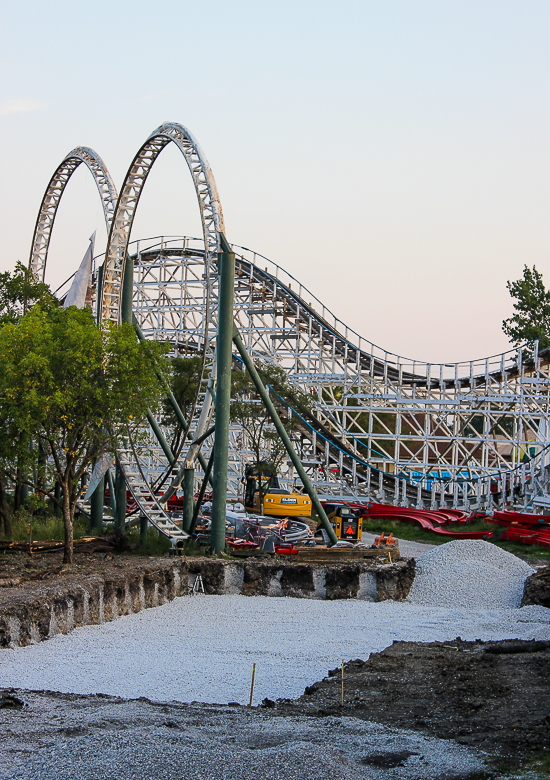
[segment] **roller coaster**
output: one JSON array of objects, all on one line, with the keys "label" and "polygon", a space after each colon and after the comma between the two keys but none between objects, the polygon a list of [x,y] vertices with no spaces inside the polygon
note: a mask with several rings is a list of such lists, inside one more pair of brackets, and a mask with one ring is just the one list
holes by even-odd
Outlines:
[{"label": "roller coaster", "polygon": [[[210,166],[195,137],[180,124],[164,123],[151,134],[133,158],[119,194],[102,159],[91,148],[79,147],[70,152],[56,169],[43,196],[35,228],[28,267],[38,279],[44,279],[50,239],[58,207],[70,177],[82,163],[92,173],[101,199],[108,236],[105,252],[95,257],[89,285],[90,301],[99,322],[133,321],[141,338],[169,341],[174,355],[193,355],[201,357],[201,379],[189,418],[180,421],[189,435],[176,453],[170,451],[171,432],[151,418],[146,436],[122,438],[116,460],[134,501],[135,511],[175,542],[187,536],[159,499],[158,486],[173,478],[182,464],[195,468],[194,479],[202,478],[214,446],[213,421],[220,298],[219,252],[235,253],[233,316],[243,345],[255,361],[283,366],[289,380],[316,399],[312,413],[287,407],[296,424],[292,442],[300,463],[290,458],[282,482],[287,487],[302,488],[306,476],[320,498],[388,503],[420,509],[492,510],[510,505],[524,512],[538,512],[550,505],[550,455],[548,425],[550,390],[550,351],[539,351],[537,342],[488,358],[449,364],[434,364],[405,358],[382,349],[353,331],[286,270],[258,253],[235,244],[224,246],[224,221],[219,195]],[[164,236],[129,241],[137,205],[149,173],[161,151],[171,142],[181,150],[192,176],[202,223],[202,237]],[[241,428],[229,426],[227,498],[237,500],[251,451]]]}]

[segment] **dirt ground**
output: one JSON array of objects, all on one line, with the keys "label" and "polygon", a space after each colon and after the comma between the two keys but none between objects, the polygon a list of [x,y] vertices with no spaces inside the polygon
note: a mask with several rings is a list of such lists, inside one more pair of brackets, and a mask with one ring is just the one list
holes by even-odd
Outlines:
[{"label": "dirt ground", "polygon": [[62,563],[63,557],[62,549],[45,552],[34,552],[29,556],[28,552],[12,551],[0,551],[0,587],[3,587],[5,578],[19,578],[23,581],[55,577],[60,571],[83,575],[98,574],[118,570],[122,567],[132,567],[136,561],[159,559],[159,556],[120,555],[112,544],[100,537],[95,545],[90,545],[90,549],[95,546],[95,550],[74,548],[74,563],[69,566]]},{"label": "dirt ground", "polygon": [[94,574],[118,571],[132,564],[132,558],[117,556],[112,552],[90,554],[84,553],[75,555],[75,562],[71,567],[62,564],[63,554],[62,550],[49,553],[29,555],[21,552],[7,552],[0,555],[0,588],[19,587],[29,583],[41,581],[50,583],[54,581],[62,581],[70,577],[89,576]]},{"label": "dirt ground", "polygon": [[33,599],[47,588],[57,588],[64,590],[81,584],[88,578],[99,575],[104,578],[120,576],[133,571],[142,563],[163,560],[158,558],[144,558],[136,556],[120,556],[112,552],[82,553],[75,554],[75,562],[69,566],[62,563],[63,555],[62,550],[43,554],[35,554],[31,556],[22,552],[0,553],[0,608],[25,603]]},{"label": "dirt ground", "polygon": [[480,748],[496,756],[496,766],[503,760],[511,764],[522,763],[528,756],[550,750],[550,642],[507,641],[493,642],[466,642],[458,638],[448,643],[420,643],[398,642],[365,660],[352,661],[344,666],[344,706],[341,705],[341,669],[330,670],[326,679],[306,688],[304,695],[296,701],[264,701],[264,705],[285,716],[294,713],[322,716],[341,714],[402,728],[410,728],[435,737],[455,740],[460,744]]}]

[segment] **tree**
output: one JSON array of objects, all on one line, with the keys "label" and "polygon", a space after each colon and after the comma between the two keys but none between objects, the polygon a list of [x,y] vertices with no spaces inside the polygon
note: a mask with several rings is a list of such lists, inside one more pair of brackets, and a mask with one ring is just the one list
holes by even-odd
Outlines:
[{"label": "tree", "polygon": [[[269,478],[276,475],[286,456],[286,451],[280,438],[273,426],[271,419],[261,400],[249,375],[245,370],[232,370],[231,408],[230,417],[232,421],[240,425],[246,438],[246,442],[252,451],[254,468],[257,475]],[[261,365],[256,364],[256,368],[264,384],[270,391],[272,401],[288,433],[291,434],[298,429],[298,419],[289,414],[289,405],[300,412],[311,410],[313,400],[298,388],[289,383],[285,371],[279,366],[271,364]],[[269,480],[259,480],[259,501],[261,505]]]},{"label": "tree", "polygon": [[[115,449],[117,438],[131,430],[137,433],[149,409],[156,410],[163,394],[154,369],[154,361],[163,365],[166,348],[157,342],[140,344],[129,324],[99,330],[89,309],[43,307],[39,304],[16,322],[5,325],[0,331],[0,421],[4,421],[3,438],[9,438],[11,431],[17,429],[43,450],[47,458],[49,476],[60,483],[65,537],[64,562],[71,563],[73,556],[73,518],[81,487],[81,478],[94,460]],[[47,478],[39,492],[56,500]]]},{"label": "tree", "polygon": [[[16,475],[14,482],[17,482],[17,475],[23,474],[23,465],[28,455],[28,448],[24,447],[24,439],[16,424],[3,407],[0,411],[0,533],[3,527],[6,536],[10,537],[12,533],[11,515],[7,492],[8,475],[11,465],[15,466],[14,470]],[[20,491],[20,479],[19,486]]]},{"label": "tree", "polygon": [[18,321],[28,309],[39,303],[45,308],[57,307],[61,304],[52,294],[48,285],[41,282],[37,282],[31,272],[18,261],[13,273],[7,272],[0,273],[0,326]]},{"label": "tree", "polygon": [[[175,357],[170,360],[170,386],[173,394],[182,412],[185,419],[189,421],[190,414],[195,400],[200,376],[202,362],[200,357]],[[182,425],[171,404],[166,400],[163,405],[163,415],[162,422],[173,430],[171,446],[172,452],[179,453],[183,431]]]},{"label": "tree", "polygon": [[545,289],[542,275],[534,265],[532,269],[525,265],[523,271],[523,277],[516,281],[507,281],[507,287],[511,296],[515,301],[514,305],[515,313],[509,318],[503,321],[502,327],[504,332],[515,346],[519,346],[523,343],[539,340],[539,349],[544,349],[550,346],[550,292]]},{"label": "tree", "polygon": [[[47,309],[59,306],[59,302],[51,293],[48,285],[35,280],[31,272],[18,261],[14,271],[0,272],[0,329],[7,324],[16,323],[23,315],[25,311],[38,303]],[[6,463],[16,462],[14,488],[14,503],[13,508],[16,512],[20,506],[22,480],[25,468],[30,466],[31,454],[26,438],[17,427],[14,420],[7,417],[0,420],[0,429],[5,433],[0,439],[0,533],[3,525],[5,534],[11,537],[11,515],[7,497]]]}]

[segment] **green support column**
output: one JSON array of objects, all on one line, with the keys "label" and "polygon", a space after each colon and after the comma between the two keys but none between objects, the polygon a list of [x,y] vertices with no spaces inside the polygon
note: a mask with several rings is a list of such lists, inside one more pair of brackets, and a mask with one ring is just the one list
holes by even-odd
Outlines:
[{"label": "green support column", "polygon": [[111,510],[112,515],[116,523],[116,515],[117,517],[116,508],[116,497],[115,486],[112,474],[109,468],[106,474],[109,490]]},{"label": "green support column", "polygon": [[245,347],[238,330],[234,327],[233,340],[249,374],[253,381],[264,405],[267,410],[291,460],[296,469],[315,510],[325,529],[332,544],[337,544],[338,540],[314,489],[293,447],[290,439],[284,427],[256,369]]},{"label": "green support column", "polygon": [[211,529],[210,549],[213,554],[225,550],[225,536],[229,427],[231,380],[233,322],[235,256],[230,250],[230,248],[222,233],[221,238],[222,251],[218,254],[219,286],[218,329],[216,346],[217,362],[217,381],[213,479],[214,483]]},{"label": "green support column", "polygon": [[173,466],[176,462],[175,457],[158,424],[152,414],[148,411],[147,418],[158,441],[171,466]]},{"label": "green support column", "polygon": [[121,321],[132,324],[133,320],[133,303],[134,263],[133,258],[127,255],[124,272],[121,301]]},{"label": "green support column", "polygon": [[204,473],[204,477],[202,482],[197,501],[195,505],[192,522],[188,533],[194,534],[195,529],[207,486],[209,482],[213,465],[214,449],[212,449],[207,466]]},{"label": "green support column", "polygon": [[[22,507],[26,507],[28,504],[30,493],[30,488],[27,484],[22,484],[21,487],[20,497]],[[26,478],[26,474],[25,476],[24,478]]]},{"label": "green support column", "polygon": [[104,496],[105,488],[105,477],[102,478],[91,496],[90,530],[92,532],[96,531],[101,533],[103,526]]},{"label": "green support column", "polygon": [[[41,441],[40,440],[38,448],[38,470],[36,483],[38,488],[44,488],[47,460],[47,455],[45,450]],[[39,493],[39,495],[43,495]]]},{"label": "green support column", "polygon": [[[29,485],[25,484],[21,484],[20,499],[22,507],[27,507],[29,500],[31,489]],[[35,469],[31,470],[27,468],[22,471],[22,479],[28,479],[32,481],[36,484],[36,475],[34,474],[34,470]],[[31,451],[31,443],[26,439],[26,444],[29,451]]]},{"label": "green support column", "polygon": [[126,482],[123,474],[117,463],[115,477],[116,514],[115,515],[115,533],[125,534],[126,505]]},{"label": "green support column", "polygon": [[[157,367],[156,371],[160,382],[165,388],[167,392],[167,398],[173,409],[187,437],[189,437],[188,426],[181,410],[171,390],[167,381],[161,372]],[[167,452],[162,434],[158,425],[151,414],[147,416],[157,438],[169,460],[172,466],[173,455],[171,459]],[[146,341],[145,337],[134,314],[131,319],[137,334],[140,341]],[[203,470],[206,471],[207,463],[200,450],[196,456]],[[213,484],[211,477],[209,482]]]},{"label": "green support column", "polygon": [[183,483],[184,501],[183,505],[182,528],[185,532],[189,532],[192,522],[195,508],[194,495],[194,468],[186,468],[184,471]]}]

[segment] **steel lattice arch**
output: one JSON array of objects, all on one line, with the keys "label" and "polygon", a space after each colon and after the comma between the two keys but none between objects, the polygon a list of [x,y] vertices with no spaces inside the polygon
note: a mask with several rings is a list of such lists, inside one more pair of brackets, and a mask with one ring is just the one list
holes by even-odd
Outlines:
[{"label": "steel lattice arch", "polygon": [[[294,443],[319,495],[360,498],[421,507],[492,508],[496,501],[511,502],[529,512],[548,504],[548,424],[550,393],[550,356],[533,344],[483,359],[450,364],[434,364],[408,359],[383,350],[349,328],[305,287],[280,266],[252,251],[232,244],[236,257],[234,317],[249,353],[258,360],[276,363],[284,368],[290,381],[315,396],[315,412],[306,418],[299,416]],[[220,199],[210,166],[193,135],[180,124],[166,123],[153,132],[136,154],[118,195],[102,159],[89,148],[76,148],[59,164],[46,190],[37,219],[30,258],[30,269],[43,279],[52,229],[58,205],[70,176],[84,162],[96,180],[109,233],[106,251],[96,258],[96,268],[103,264],[103,283],[97,295],[97,270],[92,279],[93,300],[99,319],[120,322],[122,282],[127,259],[132,258],[134,271],[132,310],[146,338],[169,340],[176,355],[203,355],[203,383],[190,429],[203,431],[212,411],[206,386],[208,376],[212,385],[217,317],[217,266],[215,260],[224,226]],[[193,179],[203,227],[203,237],[157,237],[130,242],[130,232],[142,189],[158,155],[171,141],[181,150]],[[148,445],[128,453],[124,470],[132,491],[169,470],[164,453],[151,434]],[[231,428],[229,494],[237,499],[240,479],[251,456],[241,429]],[[295,473],[291,463],[285,480],[295,486]],[[208,439],[203,447],[207,454],[213,443]],[[150,516],[149,506],[141,507]]]}]

